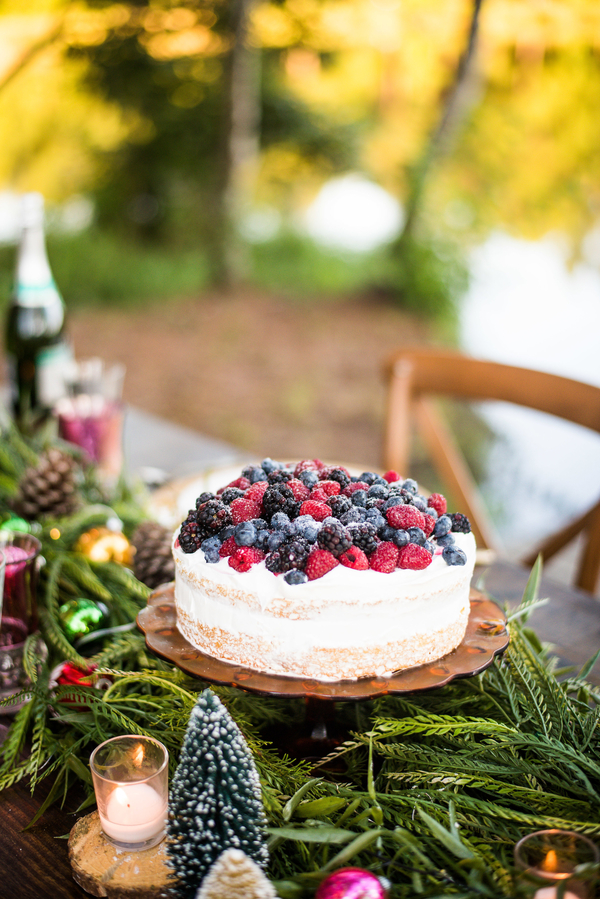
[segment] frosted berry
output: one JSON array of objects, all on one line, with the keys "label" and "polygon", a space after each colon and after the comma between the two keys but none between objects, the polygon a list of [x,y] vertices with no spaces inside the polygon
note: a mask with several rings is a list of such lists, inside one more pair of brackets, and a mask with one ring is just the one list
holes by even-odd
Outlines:
[{"label": "frosted berry", "polygon": [[248,546],[240,546],[229,557],[229,565],[237,571],[242,572],[248,571],[253,565],[261,561],[265,558],[265,554],[256,548]]},{"label": "frosted berry", "polygon": [[423,546],[426,540],[426,537],[424,532],[421,528],[417,527],[411,527],[407,529],[407,535],[408,533],[410,543],[418,545]]},{"label": "frosted berry", "polygon": [[214,499],[203,504],[197,509],[196,518],[199,526],[206,530],[216,532],[222,528],[232,523],[232,513],[227,505],[218,500]]},{"label": "frosted berry", "polygon": [[296,585],[308,582],[308,577],[305,572],[298,569],[291,569],[284,575],[284,579],[288,584],[292,585]]},{"label": "frosted berry", "polygon": [[465,565],[467,560],[466,553],[461,549],[453,545],[443,547],[442,557],[447,564],[453,566],[461,566]]},{"label": "frosted berry", "polygon": [[401,480],[401,476],[394,470],[388,470],[382,477],[389,483],[393,483],[397,482]]},{"label": "frosted berry", "polygon": [[396,569],[399,552],[398,548],[391,542],[384,541],[379,544],[376,549],[369,558],[369,565],[371,569],[384,573],[390,573]]},{"label": "frosted berry", "polygon": [[336,466],[338,467],[328,468],[323,471],[328,480],[338,482],[342,490],[351,483],[351,478],[349,472],[343,466]]},{"label": "frosted berry", "polygon": [[374,524],[368,521],[358,523],[348,526],[348,533],[352,541],[354,547],[357,547],[368,555],[375,551],[379,542],[377,538],[377,529]]},{"label": "frosted berry", "polygon": [[454,513],[450,516],[452,520],[452,532],[471,533],[471,527],[469,519],[461,513]]},{"label": "frosted berry", "polygon": [[238,549],[238,546],[233,535],[225,540],[222,544],[219,550],[219,555],[223,558],[229,556]]},{"label": "frosted berry", "polygon": [[314,548],[311,553],[306,564],[305,570],[309,580],[314,580],[320,578],[339,565],[339,561],[328,551],[324,549]]},{"label": "frosted berry", "polygon": [[313,546],[301,537],[297,536],[295,537],[290,537],[283,541],[278,548],[277,552],[280,558],[280,571],[288,571],[292,569],[304,569],[310,552]]},{"label": "frosted berry", "polygon": [[369,562],[366,555],[361,549],[354,545],[353,545],[338,556],[340,563],[345,566],[357,570],[367,570],[369,567]]},{"label": "frosted berry", "polygon": [[318,489],[324,492],[327,497],[337,495],[341,492],[341,486],[339,482],[334,480],[320,480],[318,484]]},{"label": "frosted berry", "polygon": [[438,520],[431,515],[427,513],[423,515],[424,521],[423,531],[424,531],[426,537],[430,537],[434,531],[435,526],[437,521]]},{"label": "frosted berry", "polygon": [[399,548],[401,548],[411,542],[410,537],[409,531],[402,529],[395,529],[391,538],[393,543]]},{"label": "frosted berry", "polygon": [[425,547],[411,543],[399,550],[398,559],[398,567],[404,569],[417,570],[421,570],[429,566],[432,561],[432,557]]},{"label": "frosted berry", "polygon": [[293,478],[286,484],[292,492],[295,499],[301,502],[309,498],[310,493],[310,489],[300,480],[296,478]]},{"label": "frosted berry", "polygon": [[448,515],[445,514],[436,520],[432,535],[436,538],[439,538],[448,534],[452,529],[452,518]]},{"label": "frosted berry", "polygon": [[358,490],[362,490],[366,492],[369,488],[370,484],[365,481],[358,481],[350,483],[347,487],[343,489],[342,493],[347,496],[352,496],[352,494]]},{"label": "frosted berry", "polygon": [[443,515],[447,510],[447,505],[446,498],[442,495],[438,493],[434,493],[429,496],[427,501],[427,505],[435,509],[439,516]]},{"label": "frosted berry", "polygon": [[260,503],[268,487],[268,482],[264,480],[252,484],[245,492],[245,498]]},{"label": "frosted berry", "polygon": [[324,502],[310,499],[302,502],[299,512],[300,515],[310,515],[317,521],[322,521],[331,515],[331,508]]},{"label": "frosted berry", "polygon": [[406,529],[410,527],[418,527],[424,530],[425,526],[424,516],[420,511],[412,506],[404,504],[387,509],[386,514],[387,521],[392,527]]},{"label": "frosted berry", "polygon": [[257,530],[250,520],[239,523],[235,527],[234,534],[234,538],[238,546],[251,546],[255,544],[257,535]]},{"label": "frosted berry", "polygon": [[342,523],[335,519],[329,521],[324,523],[317,536],[317,542],[320,548],[327,550],[337,557],[343,552],[351,547],[352,541],[347,530]]}]

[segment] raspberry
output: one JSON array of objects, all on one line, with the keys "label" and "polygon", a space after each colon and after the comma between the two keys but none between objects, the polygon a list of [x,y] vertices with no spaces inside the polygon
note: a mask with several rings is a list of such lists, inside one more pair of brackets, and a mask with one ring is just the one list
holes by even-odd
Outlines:
[{"label": "raspberry", "polygon": [[325,491],[320,489],[320,485],[312,489],[309,495],[309,499],[314,500],[320,502],[326,502],[329,497]]},{"label": "raspberry", "polygon": [[226,487],[236,487],[244,491],[251,486],[249,479],[242,476],[238,477],[238,478],[226,485]]},{"label": "raspberry", "polygon": [[420,570],[426,568],[432,561],[432,556],[424,547],[411,543],[399,550],[398,561],[398,567],[403,569]]},{"label": "raspberry", "polygon": [[443,495],[436,493],[430,495],[427,501],[427,505],[435,509],[439,516],[445,514],[447,510],[447,504],[446,499]]},{"label": "raspberry", "polygon": [[301,515],[310,515],[317,521],[322,521],[331,515],[331,508],[324,502],[310,499],[303,502],[298,513]]},{"label": "raspberry", "polygon": [[318,489],[324,492],[327,497],[340,494],[341,488],[341,484],[337,481],[328,479],[324,479],[319,481],[317,490]]},{"label": "raspberry", "polygon": [[410,505],[401,505],[393,506],[386,511],[386,518],[391,526],[397,528],[406,529],[413,526],[418,527],[425,531],[424,515],[417,509]]},{"label": "raspberry", "polygon": [[302,460],[297,463],[294,470],[294,477],[298,478],[300,474],[304,471],[310,470],[315,471],[322,469],[324,466],[320,460],[316,459],[314,460]]},{"label": "raspberry", "polygon": [[233,500],[230,507],[233,523],[238,524],[244,521],[248,521],[254,518],[259,518],[261,513],[261,503],[254,500],[244,497]]},{"label": "raspberry", "polygon": [[399,552],[398,548],[392,542],[382,541],[371,555],[369,559],[369,565],[371,569],[385,573],[390,573],[396,569]]},{"label": "raspberry", "polygon": [[325,467],[320,473],[320,478],[338,482],[342,489],[348,486],[351,481],[351,477],[347,469],[342,466],[337,466],[335,467]]},{"label": "raspberry", "polygon": [[251,485],[245,492],[245,498],[255,501],[260,503],[268,486],[267,481],[260,481]]},{"label": "raspberry", "polygon": [[352,546],[341,554],[338,558],[341,564],[355,570],[367,570],[369,567],[369,562],[364,552],[356,546]]},{"label": "raspberry", "polygon": [[236,549],[236,551],[229,556],[229,565],[237,571],[242,572],[248,571],[253,565],[261,561],[265,558],[265,554],[255,547],[247,546],[241,546]]},{"label": "raspberry", "polygon": [[287,483],[287,485],[293,493],[295,499],[302,502],[310,497],[310,491],[308,487],[295,477]]},{"label": "raspberry", "polygon": [[401,480],[401,476],[394,470],[388,470],[382,477],[389,483],[394,483]]},{"label": "raspberry", "polygon": [[311,553],[306,564],[305,571],[309,580],[313,580],[323,576],[339,564],[339,562],[329,551],[322,549],[314,549]]},{"label": "raspberry", "polygon": [[219,550],[219,555],[223,558],[229,556],[235,552],[239,548],[237,544],[233,535],[232,535],[223,542]]},{"label": "raspberry", "polygon": [[429,537],[432,533],[435,527],[437,519],[432,516],[433,515],[425,514],[423,516],[425,522],[425,526],[421,529],[424,531],[426,537]]},{"label": "raspberry", "polygon": [[355,491],[360,490],[368,491],[369,487],[368,483],[361,481],[353,482],[346,486],[342,491],[343,495],[347,496],[351,496]]}]

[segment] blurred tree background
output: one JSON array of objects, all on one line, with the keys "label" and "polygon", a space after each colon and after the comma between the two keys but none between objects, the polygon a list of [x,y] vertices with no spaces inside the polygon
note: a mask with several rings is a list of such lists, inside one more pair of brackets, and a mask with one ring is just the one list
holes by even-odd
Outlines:
[{"label": "blurred tree background", "polygon": [[[494,229],[533,238],[558,230],[566,236],[574,259],[597,218],[600,199],[600,8],[596,0],[128,0],[30,0],[24,13],[20,0],[0,2],[0,187],[6,193],[40,189],[55,211],[56,273],[70,298],[105,301],[195,290],[211,283],[244,282],[278,285],[277,274],[304,289],[377,288],[409,308],[436,315],[448,310],[466,286],[465,251]],[[404,208],[405,226],[375,250],[340,257],[314,245],[296,225],[324,183],[353,172],[384,188]],[[293,272],[311,269],[314,283]]]}]

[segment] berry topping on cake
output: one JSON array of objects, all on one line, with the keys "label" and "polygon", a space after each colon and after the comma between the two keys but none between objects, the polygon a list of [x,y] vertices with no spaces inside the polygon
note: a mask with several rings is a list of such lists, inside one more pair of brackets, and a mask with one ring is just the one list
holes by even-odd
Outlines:
[{"label": "berry topping on cake", "polygon": [[328,550],[316,548],[312,550],[306,564],[305,571],[309,580],[314,580],[322,577],[339,564],[339,562]]},{"label": "berry topping on cake", "polygon": [[247,465],[239,477],[214,493],[203,491],[182,524],[175,543],[187,555],[202,549],[206,563],[216,563],[225,557],[236,571],[243,572],[261,561],[273,575],[280,575],[290,584],[299,584],[322,577],[339,564],[357,571],[369,569],[388,574],[399,568],[417,570],[425,568],[439,557],[449,566],[465,565],[468,558],[453,534],[468,534],[471,529],[468,518],[460,513],[448,513],[446,499],[440,492],[423,497],[415,480],[401,478],[397,471],[387,471],[383,477],[369,470],[353,477],[344,466],[327,466],[317,459],[285,464],[266,458],[258,465]]},{"label": "berry topping on cake", "polygon": [[432,556],[424,546],[411,543],[400,549],[398,553],[398,567],[403,569],[420,570],[429,566],[432,561]]}]

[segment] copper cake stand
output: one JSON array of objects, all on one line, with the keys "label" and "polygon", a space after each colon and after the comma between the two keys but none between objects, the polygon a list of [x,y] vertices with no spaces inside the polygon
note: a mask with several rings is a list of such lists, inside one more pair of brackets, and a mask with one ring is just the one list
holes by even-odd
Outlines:
[{"label": "copper cake stand", "polygon": [[328,681],[262,673],[205,655],[189,643],[177,629],[174,596],[174,583],[169,583],[158,588],[150,595],[147,606],[136,616],[138,625],[145,635],[148,647],[189,674],[212,683],[237,687],[243,690],[273,697],[303,697],[335,701],[357,701],[371,699],[388,694],[402,694],[442,687],[457,678],[476,675],[487,668],[496,656],[505,650],[509,642],[505,615],[497,604],[476,590],[471,588],[469,619],[464,639],[454,651],[433,663],[397,672],[388,677],[367,677],[356,680]]}]

